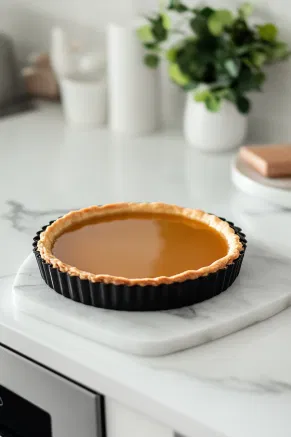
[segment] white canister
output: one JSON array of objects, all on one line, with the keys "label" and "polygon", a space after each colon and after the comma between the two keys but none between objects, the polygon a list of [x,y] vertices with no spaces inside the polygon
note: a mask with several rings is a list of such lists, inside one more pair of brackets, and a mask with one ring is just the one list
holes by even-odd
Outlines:
[{"label": "white canister", "polygon": [[93,77],[89,75],[79,73],[68,77],[62,78],[60,83],[63,108],[66,121],[70,124],[99,126],[104,124],[106,119],[106,102],[107,96],[105,79],[97,80]]},{"label": "white canister", "polygon": [[108,74],[109,110],[109,121],[111,129],[117,132],[136,135],[149,133],[157,129],[160,125],[161,116],[160,105],[160,78],[159,69],[152,69],[144,65],[143,58],[145,52],[137,36],[135,26],[122,27],[116,24],[109,24],[107,38],[108,39],[107,50]]},{"label": "white canister", "polygon": [[196,102],[193,93],[188,93],[186,100],[184,119],[184,134],[188,143],[192,146],[202,150],[216,152],[229,150],[237,147],[243,143],[247,135],[248,117],[239,113],[235,106],[230,102],[224,100],[218,112],[212,112],[208,110],[203,102]]},{"label": "white canister", "polygon": [[54,27],[51,31],[50,61],[54,72],[59,82],[61,76],[62,77],[68,75],[72,73],[76,70],[77,65],[71,49],[71,45],[68,36],[64,30],[58,27]]}]

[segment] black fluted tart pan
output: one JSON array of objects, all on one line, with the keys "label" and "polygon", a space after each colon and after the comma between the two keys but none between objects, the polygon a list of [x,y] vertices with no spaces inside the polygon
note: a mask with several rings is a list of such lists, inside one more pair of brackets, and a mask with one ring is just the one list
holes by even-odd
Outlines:
[{"label": "black fluted tart pan", "polygon": [[108,284],[101,282],[92,282],[87,279],[81,279],[77,276],[72,276],[59,270],[43,260],[37,248],[40,235],[53,221],[46,225],[38,232],[33,240],[33,251],[42,277],[46,284],[56,292],[73,301],[96,307],[114,310],[129,311],[149,311],[164,310],[178,308],[195,304],[211,298],[223,292],[231,286],[239,274],[243,260],[247,244],[245,235],[240,228],[232,223],[222,218],[220,219],[226,221],[239,237],[243,247],[238,258],[231,264],[226,267],[215,272],[192,280],[187,280],[183,282],[175,282],[170,284],[150,285],[141,286],[139,285],[120,285]]}]

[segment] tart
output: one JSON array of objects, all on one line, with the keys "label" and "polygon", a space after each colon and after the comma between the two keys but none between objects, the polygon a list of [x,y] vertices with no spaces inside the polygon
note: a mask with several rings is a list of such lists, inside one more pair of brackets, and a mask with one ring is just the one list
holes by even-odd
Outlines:
[{"label": "tart", "polygon": [[34,250],[41,274],[46,283],[57,292],[76,301],[93,306],[119,310],[154,310],[175,308],[193,304],[210,298],[227,289],[238,276],[246,247],[245,235],[231,223],[214,215],[199,210],[179,207],[162,203],[118,203],[99,206],[93,206],[69,213],[46,226],[37,235],[34,240]]}]

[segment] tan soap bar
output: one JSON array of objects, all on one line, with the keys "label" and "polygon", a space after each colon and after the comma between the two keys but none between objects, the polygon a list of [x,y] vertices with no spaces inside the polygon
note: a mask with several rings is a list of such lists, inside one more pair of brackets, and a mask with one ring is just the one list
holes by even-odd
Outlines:
[{"label": "tan soap bar", "polygon": [[291,145],[265,145],[263,146],[245,146],[240,149],[240,154],[241,158],[262,175],[270,178],[291,177]]}]

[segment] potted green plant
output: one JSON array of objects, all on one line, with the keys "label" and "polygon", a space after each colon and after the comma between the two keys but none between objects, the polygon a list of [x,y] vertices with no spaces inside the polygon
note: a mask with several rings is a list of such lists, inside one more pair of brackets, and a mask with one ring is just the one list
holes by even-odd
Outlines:
[{"label": "potted green plant", "polygon": [[171,0],[168,5],[149,18],[147,23],[138,29],[138,35],[146,50],[144,61],[149,68],[156,68],[162,58],[168,62],[168,70],[171,80],[188,93],[184,118],[184,132],[189,143],[197,147],[210,150],[227,149],[237,146],[244,140],[247,130],[247,116],[251,109],[250,94],[255,91],[261,91],[266,78],[265,69],[266,65],[287,59],[290,53],[287,44],[279,39],[277,27],[273,23],[257,24],[249,24],[249,18],[253,11],[251,4],[247,3],[242,4],[235,13],[225,9],[216,9],[207,6],[196,8],[190,7],[178,0]]}]

